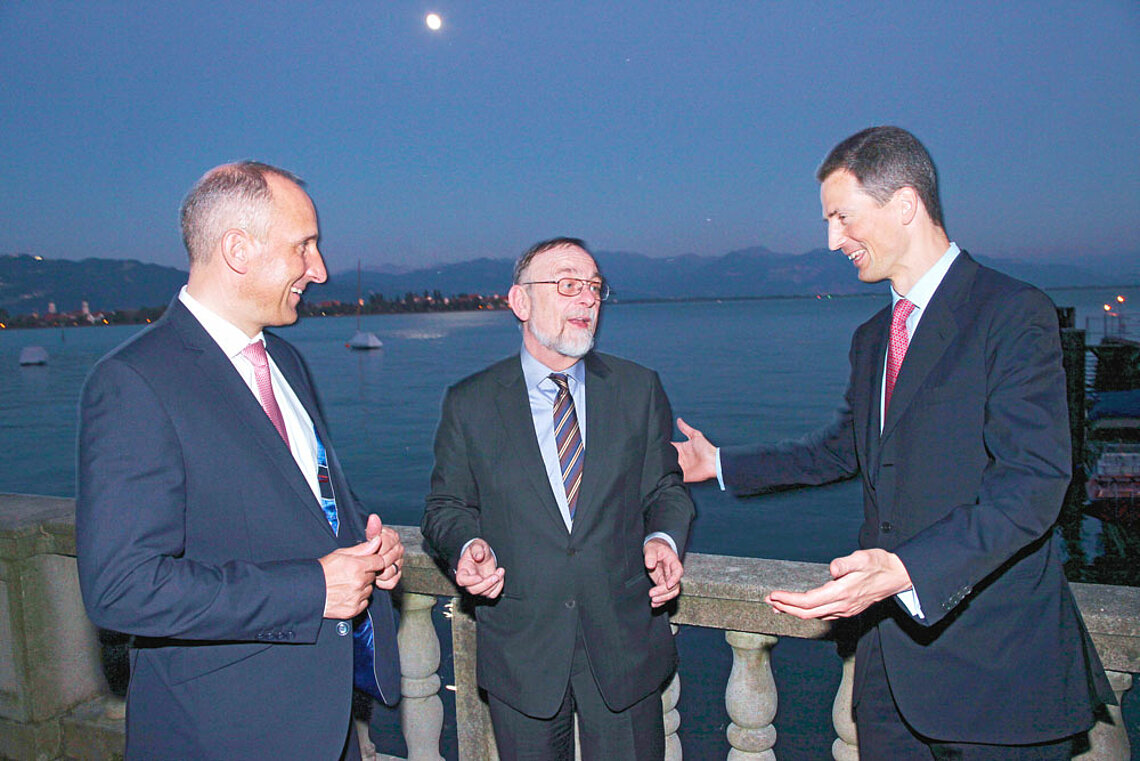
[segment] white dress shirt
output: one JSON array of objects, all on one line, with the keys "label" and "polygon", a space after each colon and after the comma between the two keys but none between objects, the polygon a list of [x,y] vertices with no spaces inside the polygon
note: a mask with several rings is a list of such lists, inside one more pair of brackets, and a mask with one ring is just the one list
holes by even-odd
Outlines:
[{"label": "white dress shirt", "polygon": [[[315,430],[310,418],[271,356],[269,356],[270,377],[274,394],[280,408],[288,436],[291,453],[316,498],[320,496],[319,484],[317,478],[317,447]],[[254,366],[242,353],[246,346],[256,342],[264,342],[264,335],[260,332],[252,340],[239,328],[223,318],[189,294],[184,285],[178,297],[181,302],[193,315],[228,358],[259,404],[260,400],[254,373]]]}]

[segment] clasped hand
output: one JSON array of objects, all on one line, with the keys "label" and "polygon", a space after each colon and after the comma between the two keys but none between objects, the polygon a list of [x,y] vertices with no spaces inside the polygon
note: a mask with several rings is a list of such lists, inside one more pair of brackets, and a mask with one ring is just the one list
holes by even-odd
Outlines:
[{"label": "clasped hand", "polygon": [[683,566],[677,554],[669,543],[659,538],[654,538],[646,542],[643,548],[644,564],[654,585],[649,591],[652,607],[659,607],[680,594],[680,584],[684,571]]},{"label": "clasped hand", "polygon": [[325,578],[326,600],[323,614],[324,618],[347,619],[355,617],[367,607],[373,588],[391,590],[396,586],[402,573],[404,548],[397,532],[383,524],[377,515],[371,514],[366,524],[366,541],[350,547],[339,549],[319,559]]},{"label": "clasped hand", "polygon": [[463,552],[456,566],[456,583],[472,595],[479,595],[492,599],[500,594],[504,586],[505,570],[497,566],[496,557],[486,541],[478,538],[471,541]]}]

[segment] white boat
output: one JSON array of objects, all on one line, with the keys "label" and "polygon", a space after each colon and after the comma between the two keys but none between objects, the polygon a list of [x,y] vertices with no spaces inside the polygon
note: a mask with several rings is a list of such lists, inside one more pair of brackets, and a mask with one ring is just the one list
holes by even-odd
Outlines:
[{"label": "white boat", "polygon": [[356,350],[367,350],[380,349],[383,345],[379,338],[373,333],[358,329],[346,345],[350,348]]},{"label": "white boat", "polygon": [[346,344],[347,347],[354,350],[373,350],[382,348],[383,345],[380,339],[373,333],[362,330],[360,326],[362,305],[363,301],[361,294],[361,265],[358,259],[358,283],[357,306],[357,329],[354,335]]},{"label": "white boat", "polygon": [[45,348],[38,346],[27,346],[22,349],[19,356],[19,363],[21,366],[44,365],[48,362],[48,354]]}]

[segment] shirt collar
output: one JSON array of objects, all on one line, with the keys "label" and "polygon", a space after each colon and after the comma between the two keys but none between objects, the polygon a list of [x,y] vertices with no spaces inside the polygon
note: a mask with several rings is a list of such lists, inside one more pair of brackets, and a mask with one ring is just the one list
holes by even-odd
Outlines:
[{"label": "shirt collar", "polygon": [[[923,274],[910,290],[905,298],[912,303],[920,310],[925,309],[951,266],[960,252],[959,247],[952,241],[947,250],[927,272]],[[892,298],[892,308],[902,296],[897,293],[892,285],[890,289]]]},{"label": "shirt collar", "polygon": [[264,332],[259,332],[252,340],[239,328],[223,318],[189,294],[185,284],[178,294],[179,301],[186,307],[223,351],[227,357],[233,358],[240,354],[244,348],[250,344],[264,339]]},{"label": "shirt collar", "polygon": [[[524,345],[520,352],[521,363],[527,388],[536,388],[554,372],[531,355]],[[569,385],[572,394],[579,384],[584,384],[585,373],[584,362],[580,359],[569,368],[561,372],[570,378]]]}]

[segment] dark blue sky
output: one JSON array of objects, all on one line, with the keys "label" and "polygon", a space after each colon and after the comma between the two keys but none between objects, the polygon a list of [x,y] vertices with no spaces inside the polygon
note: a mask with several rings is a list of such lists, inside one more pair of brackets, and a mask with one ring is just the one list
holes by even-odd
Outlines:
[{"label": "dark blue sky", "polygon": [[[204,170],[223,161],[251,157],[284,166],[304,176],[321,212],[323,250],[331,268],[412,266],[484,256],[511,257],[536,240],[560,233],[584,237],[596,248],[660,255],[715,254],[756,244],[795,254],[826,244],[813,170],[833,143],[870,124],[895,123],[913,130],[929,147],[940,169],[950,237],[979,254],[1073,260],[1108,252],[1140,251],[1140,4],[1133,0],[1098,2],[573,2],[111,2],[9,1],[0,4],[0,253],[26,252],[62,258],[113,257],[185,265],[175,215],[183,193]],[[442,14],[444,29],[431,33],[423,22],[429,10]]]}]

